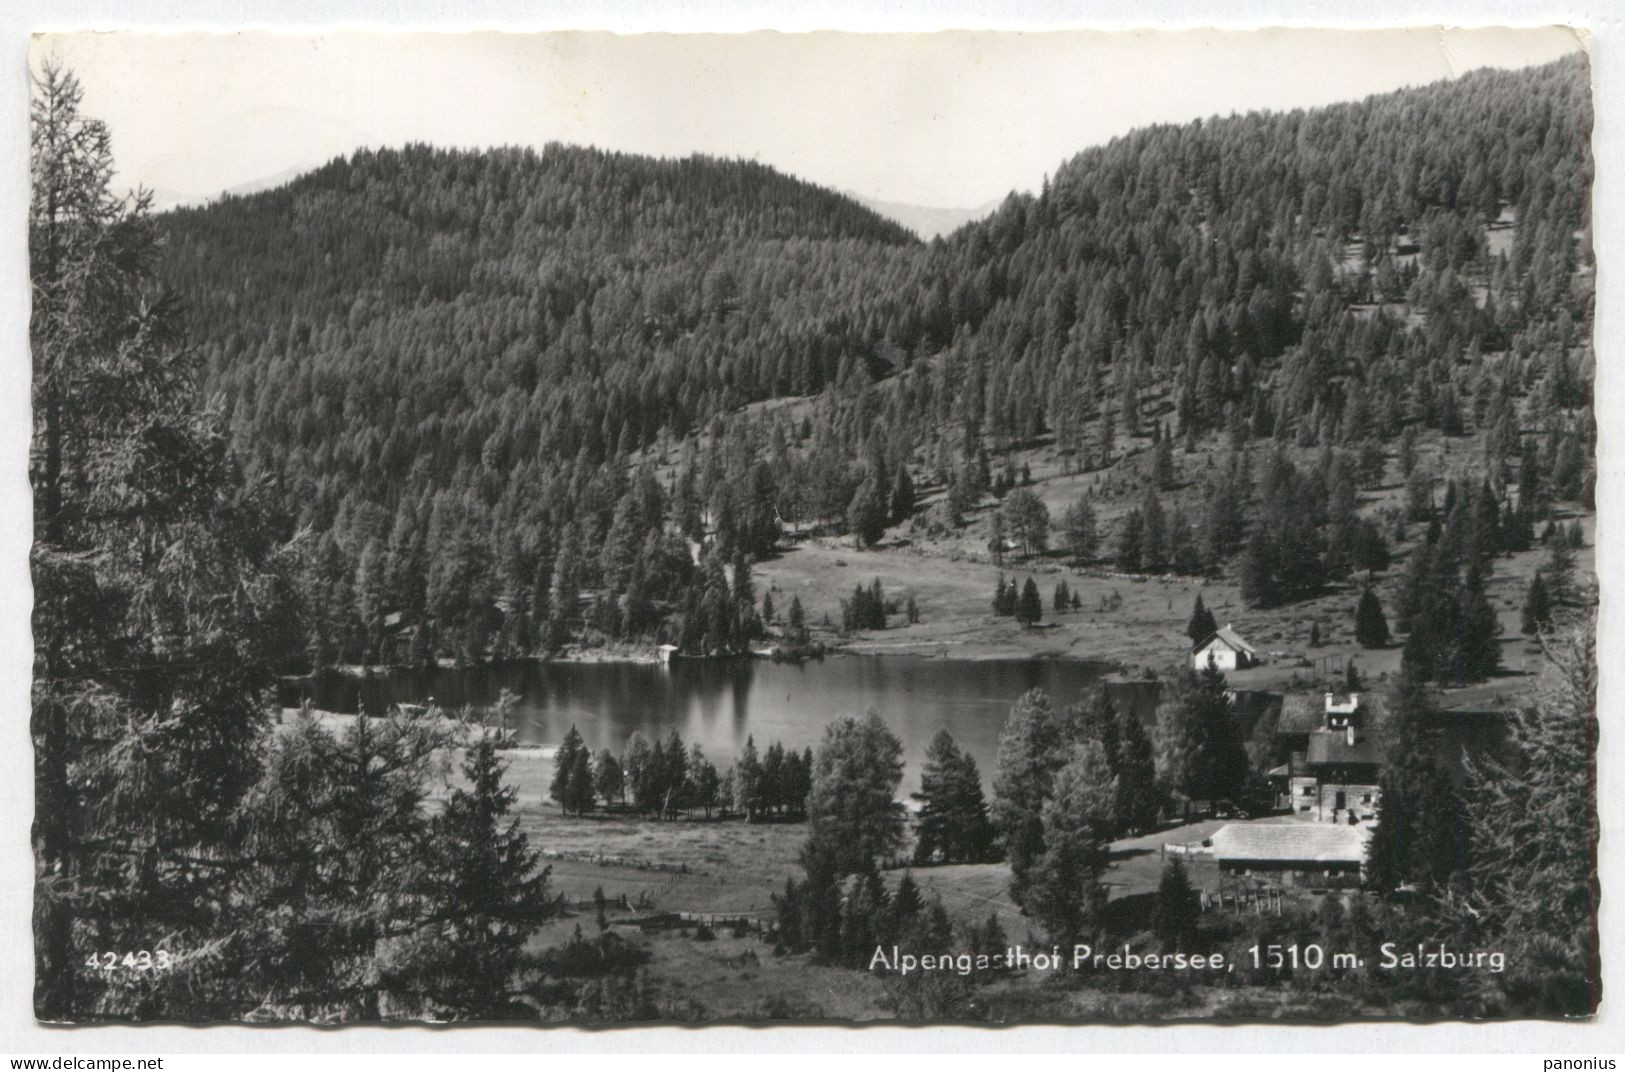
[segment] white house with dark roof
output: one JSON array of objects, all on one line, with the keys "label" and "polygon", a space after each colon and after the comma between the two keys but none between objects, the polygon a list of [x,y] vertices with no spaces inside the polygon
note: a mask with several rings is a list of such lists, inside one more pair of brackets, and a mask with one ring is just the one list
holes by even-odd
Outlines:
[{"label": "white house with dark roof", "polygon": [[1261,661],[1255,648],[1237,633],[1229,622],[1195,647],[1192,653],[1192,668],[1197,671],[1205,670],[1211,665],[1221,671],[1232,671],[1257,665]]}]

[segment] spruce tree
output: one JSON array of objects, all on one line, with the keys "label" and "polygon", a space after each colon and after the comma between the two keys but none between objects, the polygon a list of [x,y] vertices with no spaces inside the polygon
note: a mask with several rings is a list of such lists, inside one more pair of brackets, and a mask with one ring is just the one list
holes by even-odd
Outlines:
[{"label": "spruce tree", "polygon": [[1189,951],[1195,948],[1200,910],[1200,904],[1183,863],[1175,856],[1164,867],[1159,885],[1153,919],[1153,929],[1164,951]]},{"label": "spruce tree", "polygon": [[1043,690],[1033,689],[1022,696],[1012,708],[1001,731],[991,816],[1011,871],[1011,896],[1019,906],[1024,904],[1045,845],[1042,812],[1045,801],[1050,795],[1058,758],[1065,754],[1066,739],[1061,720]]},{"label": "spruce tree", "polygon": [[1552,620],[1552,610],[1551,603],[1542,574],[1538,570],[1531,579],[1527,591],[1521,617],[1521,631],[1526,635],[1533,635],[1550,625]]},{"label": "spruce tree", "polygon": [[1370,649],[1386,647],[1391,639],[1385,615],[1374,591],[1368,587],[1363,590],[1356,612],[1355,633],[1356,640],[1362,647]]},{"label": "spruce tree", "polygon": [[1036,624],[1041,620],[1043,612],[1043,602],[1037,586],[1033,578],[1029,575],[1024,584],[1015,609],[1015,616],[1021,624],[1030,626]]},{"label": "spruce tree", "polygon": [[1025,903],[1057,942],[1068,945],[1088,939],[1103,929],[1106,893],[1102,880],[1109,862],[1109,844],[1116,821],[1117,783],[1105,753],[1097,742],[1074,743],[1054,777],[1052,792],[1040,811],[1045,847]]},{"label": "spruce tree", "polygon": [[810,639],[805,617],[805,611],[797,594],[792,599],[786,618],[786,637],[792,644],[805,645]]},{"label": "spruce tree", "polygon": [[31,289],[32,441],[27,473],[33,490],[31,739],[34,747],[35,1013],[40,1019],[213,1017],[241,1011],[207,1006],[205,973],[228,981],[240,963],[231,956],[202,958],[151,987],[83,967],[92,951],[150,949],[161,935],[173,950],[212,949],[246,927],[234,914],[244,800],[260,779],[268,736],[266,692],[297,647],[293,525],[274,510],[270,483],[245,477],[229,444],[225,414],[201,397],[199,352],[185,345],[178,305],[157,277],[162,248],[147,194],[119,197],[110,188],[115,169],[108,127],[80,111],[83,91],[73,74],[47,59],[31,88],[28,247]]},{"label": "spruce tree", "polygon": [[903,773],[902,744],[872,708],[863,719],[848,715],[827,726],[814,759],[811,790],[808,799],[809,842],[830,853],[840,874],[851,874],[890,858],[902,844],[904,832],[903,806],[895,798]]},{"label": "spruce tree", "polygon": [[555,752],[553,777],[550,784],[549,797],[559,805],[566,815],[580,802],[579,772],[578,759],[589,753],[576,727],[572,725]]},{"label": "spruce tree", "polygon": [[1081,497],[1067,508],[1063,520],[1064,536],[1067,552],[1074,567],[1082,566],[1094,558],[1098,551],[1099,542],[1098,525],[1094,509],[1087,499]]},{"label": "spruce tree", "polygon": [[995,591],[992,602],[992,611],[995,616],[1006,616],[1013,613],[1013,608],[1008,608],[1006,600],[1007,585],[1002,573],[997,576]]},{"label": "spruce tree", "polygon": [[1199,591],[1195,598],[1191,615],[1186,628],[1186,634],[1193,646],[1200,644],[1218,630],[1216,619],[1204,603],[1202,595]]},{"label": "spruce tree", "polygon": [[986,857],[992,840],[992,831],[975,759],[960,750],[947,730],[939,730],[928,747],[921,776],[921,791],[913,796],[922,804],[916,831],[915,863],[932,863],[940,856],[944,863],[979,862]]},{"label": "spruce tree", "polygon": [[1157,787],[1155,757],[1153,744],[1140,719],[1127,705],[1116,711],[1115,755],[1112,764],[1118,783],[1117,814],[1123,833],[1142,834],[1154,829],[1161,809],[1161,795]]},{"label": "spruce tree", "polygon": [[1377,825],[1368,850],[1366,873],[1368,882],[1379,890],[1392,890],[1407,883],[1431,887],[1444,883],[1465,864],[1469,841],[1463,804],[1452,777],[1439,758],[1439,731],[1434,722],[1436,707],[1423,678],[1404,667],[1388,694],[1386,705],[1386,752],[1380,778]]},{"label": "spruce tree", "polygon": [[1549,598],[1554,607],[1571,607],[1579,604],[1579,595],[1575,580],[1575,562],[1573,550],[1565,539],[1555,538],[1549,544],[1547,560],[1541,568]]},{"label": "spruce tree", "polygon": [[1455,640],[1455,676],[1458,681],[1480,681],[1494,673],[1500,664],[1500,638],[1501,628],[1499,616],[1485,594],[1482,574],[1477,564],[1468,567],[1462,589],[1458,597],[1457,626]]},{"label": "spruce tree", "polygon": [[539,868],[540,854],[532,849],[513,812],[518,790],[504,783],[496,734],[484,734],[467,751],[462,770],[469,787],[454,789],[431,828],[433,854],[425,889],[427,916],[438,921],[414,958],[420,987],[433,1014],[453,1019],[506,1019],[534,1017],[534,1011],[522,1000],[520,971],[525,965],[527,940],[558,912],[548,889],[549,868]]},{"label": "spruce tree", "polygon": [[613,753],[606,748],[601,751],[596,758],[594,773],[594,788],[597,795],[603,799],[606,805],[622,801],[624,797],[625,787],[625,778],[622,766]]},{"label": "spruce tree", "polygon": [[1490,757],[1468,768],[1465,791],[1472,834],[1467,876],[1475,912],[1507,957],[1508,971],[1487,979],[1499,999],[1489,1009],[1496,1016],[1587,1015],[1597,1007],[1601,966],[1596,912],[1600,897],[1598,874],[1596,659],[1593,623],[1585,622],[1549,638],[1543,646],[1546,659],[1533,699],[1508,711],[1509,746],[1499,760]]}]

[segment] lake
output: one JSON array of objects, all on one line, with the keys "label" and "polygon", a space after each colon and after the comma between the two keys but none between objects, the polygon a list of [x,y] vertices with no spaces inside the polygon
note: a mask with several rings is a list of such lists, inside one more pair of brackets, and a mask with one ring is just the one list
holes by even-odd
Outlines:
[{"label": "lake", "polygon": [[[667,666],[627,663],[542,663],[490,668],[395,672],[363,678],[329,679],[299,688],[321,710],[382,712],[389,704],[435,702],[447,707],[491,705],[504,687],[520,697],[513,727],[523,744],[557,745],[573,723],[594,751],[607,747],[620,754],[633,731],[661,739],[675,729],[686,743],[698,742],[718,768],[725,771],[750,735],[760,751],[776,739],[790,748],[816,747],[826,725],[844,714],[860,714],[873,706],[905,744],[904,793],[917,789],[925,749],[938,730],[945,729],[976,759],[986,784],[992,781],[1000,732],[1011,705],[1029,688],[1044,688],[1058,705],[1070,703],[1108,670],[1102,665],[1078,661],[929,659],[889,656],[837,656],[795,664],[760,659],[678,660]],[[1113,688],[1148,719],[1155,699],[1150,689],[1137,683]],[[298,703],[298,694],[289,694],[283,702]]]}]

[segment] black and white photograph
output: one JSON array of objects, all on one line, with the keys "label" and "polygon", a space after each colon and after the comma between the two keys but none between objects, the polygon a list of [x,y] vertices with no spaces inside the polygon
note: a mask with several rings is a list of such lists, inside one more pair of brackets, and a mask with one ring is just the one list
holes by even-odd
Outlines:
[{"label": "black and white photograph", "polygon": [[37,33],[27,45],[30,442],[19,519],[31,492],[32,804],[32,916],[32,1014],[40,1024],[450,1025],[1255,1024],[1591,1020],[1603,1002],[1598,797],[1598,523],[1592,42],[1573,27],[657,34],[288,28]]}]

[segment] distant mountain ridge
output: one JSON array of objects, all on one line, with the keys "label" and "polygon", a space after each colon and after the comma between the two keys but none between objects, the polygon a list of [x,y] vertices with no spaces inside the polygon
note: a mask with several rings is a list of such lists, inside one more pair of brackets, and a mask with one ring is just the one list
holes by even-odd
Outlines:
[{"label": "distant mountain ridge", "polygon": [[950,234],[966,224],[985,218],[997,209],[1001,201],[993,200],[974,208],[951,208],[917,205],[874,198],[850,191],[850,196],[878,213],[902,224],[925,241]]}]

